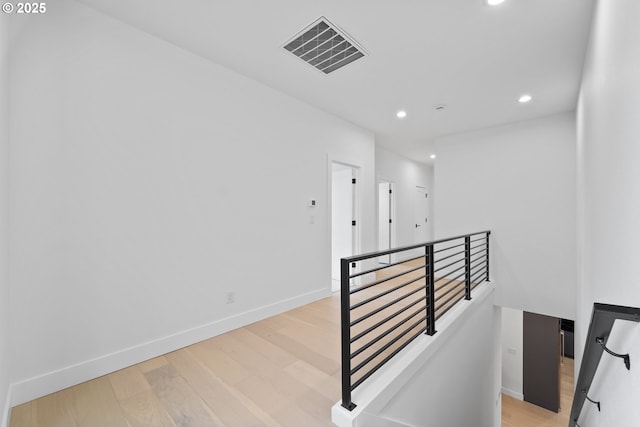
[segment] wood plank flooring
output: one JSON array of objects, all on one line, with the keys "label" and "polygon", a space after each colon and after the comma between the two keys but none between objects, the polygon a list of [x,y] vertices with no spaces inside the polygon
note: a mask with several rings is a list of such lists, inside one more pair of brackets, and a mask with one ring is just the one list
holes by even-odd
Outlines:
[{"label": "wood plank flooring", "polygon": [[331,426],[330,408],[340,397],[339,298],[334,296],[233,331],[145,362],[13,408],[10,427],[120,427],[155,426],[178,427],[325,426]]},{"label": "wood plank flooring", "polygon": [[[13,408],[10,427],[124,427],[129,426],[190,427],[194,426],[246,427],[331,426],[330,407],[340,399],[340,300],[338,294],[330,297],[113,373]],[[503,408],[517,415],[503,413],[503,427],[552,426],[557,424],[521,424],[526,415],[542,420],[537,411],[508,402],[503,397]],[[388,286],[394,286],[398,281],[389,281]]]},{"label": "wood plank flooring", "polygon": [[502,396],[502,427],[564,427],[568,426],[569,418],[574,392],[574,359],[565,358],[561,368],[560,378],[561,384],[561,409],[559,413],[555,413],[527,402],[521,401],[505,395]]}]

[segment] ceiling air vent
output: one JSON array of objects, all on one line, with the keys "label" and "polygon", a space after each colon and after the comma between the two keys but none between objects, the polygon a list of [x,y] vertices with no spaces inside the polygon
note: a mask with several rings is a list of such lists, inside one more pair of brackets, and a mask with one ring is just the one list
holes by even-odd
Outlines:
[{"label": "ceiling air vent", "polygon": [[285,49],[324,73],[328,74],[366,55],[364,50],[352,39],[325,18],[322,17],[312,24],[284,45]]}]

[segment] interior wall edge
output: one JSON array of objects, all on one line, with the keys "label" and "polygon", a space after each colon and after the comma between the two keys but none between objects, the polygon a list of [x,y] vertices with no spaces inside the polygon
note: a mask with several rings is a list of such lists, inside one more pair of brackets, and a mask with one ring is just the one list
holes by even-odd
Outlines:
[{"label": "interior wall edge", "polygon": [[2,418],[0,420],[0,427],[9,427],[9,423],[11,418],[12,398],[12,385],[9,385],[7,392],[4,406],[2,414]]}]

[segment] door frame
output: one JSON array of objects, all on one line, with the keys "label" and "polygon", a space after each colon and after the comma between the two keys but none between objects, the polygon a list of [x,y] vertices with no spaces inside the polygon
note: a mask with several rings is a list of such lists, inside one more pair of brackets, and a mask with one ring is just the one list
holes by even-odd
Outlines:
[{"label": "door frame", "polygon": [[424,243],[416,240],[416,230],[417,226],[416,221],[417,198],[416,193],[421,192],[425,194],[427,202],[425,216],[426,221],[422,224],[419,223],[420,227],[424,227],[425,233],[425,243],[434,239],[431,232],[431,223],[432,219],[430,214],[431,210],[431,196],[429,192],[429,188],[421,185],[415,184],[413,192],[413,219],[412,217],[414,229],[413,232],[414,236],[413,237],[414,243]]},{"label": "door frame", "polygon": [[[354,238],[352,250],[355,255],[361,252],[362,237],[361,228],[361,193],[362,165],[358,162],[340,157],[328,155],[327,160],[327,220],[328,227],[327,231],[328,239],[328,254],[327,258],[328,262],[328,286],[330,292],[339,292],[341,289],[334,289],[333,284],[332,266],[333,262],[332,258],[333,232],[332,216],[333,208],[332,204],[333,188],[333,163],[352,168],[355,174],[356,180],[356,184],[354,190],[354,210],[353,214],[356,224],[354,231]],[[358,267],[354,272],[359,269]],[[350,284],[353,285],[354,281]]]},{"label": "door frame", "polygon": [[[377,181],[376,202],[376,206],[378,207],[376,216],[378,225],[377,229],[377,249],[380,250],[380,215],[380,190],[379,192],[380,184],[384,183],[389,184],[389,188],[391,191],[389,198],[389,214],[391,221],[389,227],[389,248],[394,248],[396,245],[396,223],[397,225],[396,216],[396,185],[394,181],[381,177],[379,177]],[[389,263],[393,263],[395,258],[391,255],[389,255]]]}]

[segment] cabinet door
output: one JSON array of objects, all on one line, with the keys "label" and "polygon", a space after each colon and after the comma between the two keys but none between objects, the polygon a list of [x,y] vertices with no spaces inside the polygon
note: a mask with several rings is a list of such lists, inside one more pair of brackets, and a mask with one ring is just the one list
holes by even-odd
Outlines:
[{"label": "cabinet door", "polygon": [[559,373],[560,363],[560,319],[548,316],[524,312],[523,323],[523,388],[524,400],[552,411],[558,412],[560,408],[560,377]]}]

